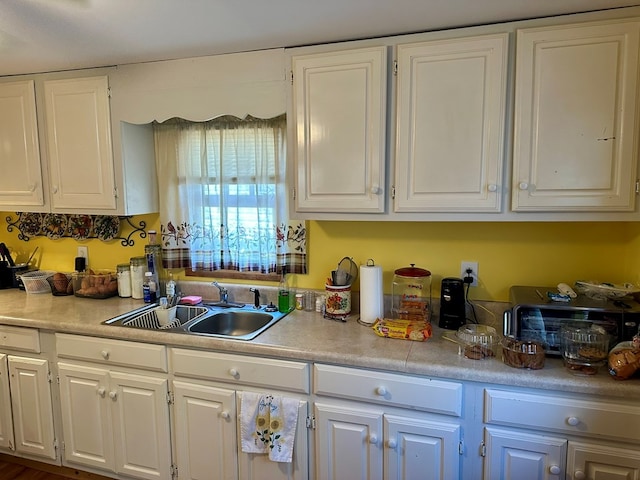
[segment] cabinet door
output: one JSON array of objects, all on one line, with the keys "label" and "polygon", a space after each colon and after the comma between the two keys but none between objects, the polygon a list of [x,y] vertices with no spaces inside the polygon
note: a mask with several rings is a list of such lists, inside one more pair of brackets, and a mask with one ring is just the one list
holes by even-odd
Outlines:
[{"label": "cabinet door", "polygon": [[236,410],[235,391],[197,384],[174,381],[174,414],[176,461],[180,478],[192,480],[211,478],[223,480],[237,478],[237,457]]},{"label": "cabinet door", "polygon": [[56,460],[55,436],[51,392],[49,380],[48,360],[41,359],[18,357],[10,355],[8,360],[16,451]]},{"label": "cabinet door", "polygon": [[613,447],[591,443],[582,443],[570,441],[568,446],[567,477],[576,480],[591,479],[623,480],[640,478],[640,452],[636,450],[626,449],[617,445]]},{"label": "cabinet door", "polygon": [[295,134],[295,153],[296,210],[300,212],[360,212],[377,213],[384,212],[386,111],[386,46],[366,49],[296,56],[292,58],[293,78],[293,99]]},{"label": "cabinet door", "polygon": [[505,34],[402,45],[398,45],[398,91],[396,168],[394,209],[399,212],[500,212],[503,192],[502,179],[504,142],[508,38]]},{"label": "cabinet door", "polygon": [[108,371],[104,369],[82,366],[74,364],[58,363],[58,369],[60,381],[60,399],[62,414],[63,437],[65,442],[64,455],[65,462],[88,466],[110,471],[115,471],[115,460],[111,408],[111,401],[107,395],[109,388],[109,380]]},{"label": "cabinet door", "polygon": [[484,460],[484,478],[490,480],[494,479],[517,480],[560,480],[565,478],[565,470],[567,443],[565,439],[538,434],[528,434],[521,431],[491,428],[485,428],[485,436],[486,456]]},{"label": "cabinet door", "polygon": [[14,441],[10,391],[8,367],[6,354],[0,354],[0,447],[14,450]]},{"label": "cabinet door", "polygon": [[7,83],[0,83],[0,146],[0,164],[3,170],[0,180],[0,207],[44,207],[44,198],[38,136],[34,84],[33,80]]},{"label": "cabinet door", "polygon": [[44,85],[46,121],[52,203],[52,210],[79,209],[116,209],[116,198],[111,136],[107,76],[74,79],[45,81]]},{"label": "cabinet door", "polygon": [[316,457],[317,479],[322,480],[339,480],[343,479],[364,480],[381,480],[383,472],[382,435],[382,411],[316,403],[314,408],[316,421]]},{"label": "cabinet door", "polygon": [[113,407],[114,438],[116,449],[116,471],[136,478],[149,479],[160,479],[171,478],[171,451],[168,394],[168,382],[166,378],[147,376],[110,371],[111,384],[108,395]]},{"label": "cabinet door", "polygon": [[295,436],[293,452],[293,458],[291,463],[275,462],[269,460],[268,455],[247,453],[241,452],[240,446],[239,461],[239,478],[245,480],[301,480],[309,478],[308,471],[308,435],[305,420],[307,416],[308,405],[306,401],[300,400],[298,408],[298,421]]},{"label": "cabinet door", "polygon": [[566,26],[517,30],[517,46],[512,209],[522,211],[634,211],[637,162],[637,83],[640,21],[580,24]]},{"label": "cabinet door", "polygon": [[397,480],[417,478],[425,480],[434,480],[459,478],[460,464],[459,446],[460,442],[460,426],[449,422],[439,422],[419,418],[417,414],[411,417],[404,417],[384,414],[385,446],[385,480]]}]

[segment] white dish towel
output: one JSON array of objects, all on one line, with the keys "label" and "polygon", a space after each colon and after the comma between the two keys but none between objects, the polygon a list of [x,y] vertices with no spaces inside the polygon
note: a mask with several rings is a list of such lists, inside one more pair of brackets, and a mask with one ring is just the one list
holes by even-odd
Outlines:
[{"label": "white dish towel", "polygon": [[299,400],[266,394],[258,394],[250,392],[242,392],[240,413],[241,431],[241,443],[242,451],[246,453],[253,453],[268,454],[271,461],[291,463],[292,459],[293,447],[297,423]]}]

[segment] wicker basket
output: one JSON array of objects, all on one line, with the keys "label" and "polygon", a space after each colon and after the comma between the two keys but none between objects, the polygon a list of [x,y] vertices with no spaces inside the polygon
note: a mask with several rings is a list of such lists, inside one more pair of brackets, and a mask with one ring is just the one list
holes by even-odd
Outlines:
[{"label": "wicker basket", "polygon": [[26,293],[30,294],[47,293],[51,293],[51,287],[46,278],[56,272],[39,270],[32,272],[26,272],[20,276],[21,279],[25,288]]}]

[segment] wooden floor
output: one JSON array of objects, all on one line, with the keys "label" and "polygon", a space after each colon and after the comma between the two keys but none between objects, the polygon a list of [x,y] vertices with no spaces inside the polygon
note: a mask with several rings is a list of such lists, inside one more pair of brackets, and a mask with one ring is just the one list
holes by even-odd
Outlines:
[{"label": "wooden floor", "polygon": [[70,479],[87,480],[112,480],[107,477],[85,472],[70,468],[51,465],[2,454],[0,454],[0,480],[66,480]]}]

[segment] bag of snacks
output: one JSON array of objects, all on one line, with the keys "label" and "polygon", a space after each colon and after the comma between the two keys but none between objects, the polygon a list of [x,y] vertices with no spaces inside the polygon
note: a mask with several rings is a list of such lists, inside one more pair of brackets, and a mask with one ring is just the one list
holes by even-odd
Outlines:
[{"label": "bag of snacks", "polygon": [[400,319],[380,319],[378,318],[371,327],[377,335],[382,337],[402,339],[417,341],[425,341],[432,336],[432,330],[430,322],[426,321],[420,321]]}]

